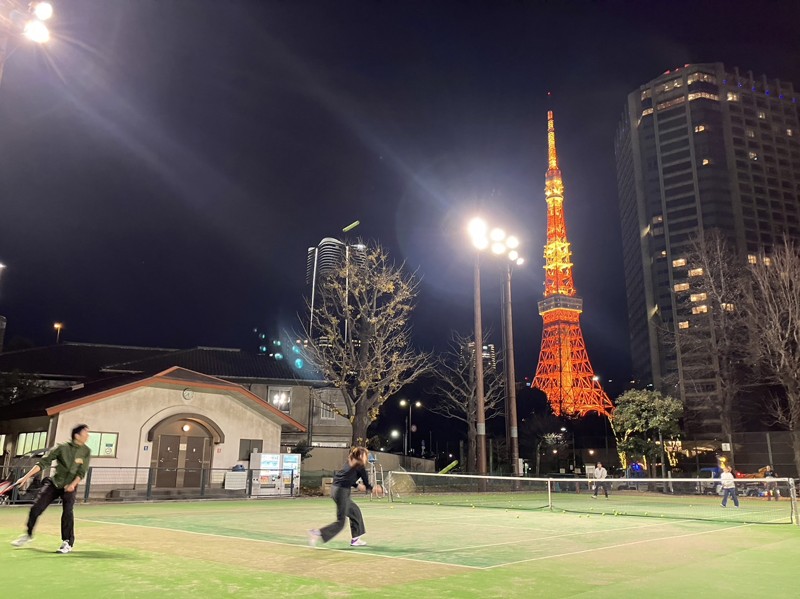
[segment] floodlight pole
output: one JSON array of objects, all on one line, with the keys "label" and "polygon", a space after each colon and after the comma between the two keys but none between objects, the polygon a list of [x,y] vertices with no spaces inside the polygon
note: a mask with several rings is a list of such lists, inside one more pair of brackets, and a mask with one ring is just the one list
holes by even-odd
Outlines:
[{"label": "floodlight pole", "polygon": [[477,438],[477,466],[479,474],[486,474],[487,469],[485,411],[482,328],[480,280],[480,254],[476,251],[474,266],[474,335],[475,350],[474,352],[476,389],[476,406],[477,416],[476,420]]}]

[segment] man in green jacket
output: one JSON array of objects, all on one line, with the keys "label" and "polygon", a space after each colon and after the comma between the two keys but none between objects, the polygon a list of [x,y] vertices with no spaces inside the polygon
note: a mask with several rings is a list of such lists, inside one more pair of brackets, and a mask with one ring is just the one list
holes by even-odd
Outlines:
[{"label": "man in green jacket", "polygon": [[22,547],[32,540],[33,532],[37,520],[52,502],[59,498],[62,500],[62,513],[61,524],[62,544],[57,553],[65,554],[71,552],[75,542],[73,509],[78,485],[85,477],[89,466],[90,450],[86,443],[89,437],[88,425],[82,424],[73,428],[71,440],[56,447],[41,459],[30,471],[17,481],[20,486],[24,486],[28,480],[41,471],[48,475],[53,461],[57,461],[55,471],[52,477],[47,475],[30,511],[27,523],[27,532],[11,544],[17,547]]}]

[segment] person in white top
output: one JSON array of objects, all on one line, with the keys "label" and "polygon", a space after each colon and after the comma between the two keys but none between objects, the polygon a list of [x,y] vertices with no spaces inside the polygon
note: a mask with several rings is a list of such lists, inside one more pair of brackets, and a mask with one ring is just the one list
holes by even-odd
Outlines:
[{"label": "person in white top", "polygon": [[728,497],[731,497],[736,508],[739,508],[739,503],[735,483],[735,479],[730,466],[725,466],[724,470],[720,477],[723,491],[723,496],[721,504],[722,508],[726,507]]},{"label": "person in white top", "polygon": [[604,494],[606,499],[608,499],[607,482],[606,484],[605,480],[607,476],[607,471],[602,465],[602,463],[598,462],[594,471],[594,492],[592,496],[593,498],[597,498],[598,494],[598,491],[602,488]]}]

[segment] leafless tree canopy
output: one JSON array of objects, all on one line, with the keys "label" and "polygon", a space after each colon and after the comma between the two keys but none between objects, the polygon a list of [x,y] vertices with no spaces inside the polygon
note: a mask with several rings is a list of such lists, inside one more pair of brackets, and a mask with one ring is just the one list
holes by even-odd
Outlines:
[{"label": "leafless tree canopy", "polygon": [[307,361],[322,373],[326,379],[342,391],[346,408],[343,414],[353,425],[353,444],[365,443],[368,426],[377,416],[380,405],[389,397],[430,369],[431,355],[412,348],[410,337],[410,318],[418,288],[415,278],[393,263],[381,247],[368,247],[355,259],[351,258],[320,282],[314,308],[313,330],[305,326],[305,334],[308,344],[304,351]]},{"label": "leafless tree canopy", "polygon": [[752,284],[752,292],[748,298],[750,316],[751,338],[757,355],[772,381],[782,388],[785,396],[774,398],[768,407],[774,420],[792,432],[796,465],[800,468],[800,255],[797,246],[786,240],[767,255],[763,255],[749,268]]},{"label": "leafless tree canopy", "polygon": [[[477,471],[476,463],[477,415],[474,352],[467,349],[473,339],[453,332],[449,351],[439,357],[435,369],[435,382],[432,390],[436,395],[437,403],[431,407],[431,411],[460,421],[466,424],[468,436],[468,470]],[[504,399],[502,369],[499,365],[497,369],[485,369],[484,376],[485,411],[486,420],[501,415]]]},{"label": "leafless tree canopy", "polygon": [[747,330],[745,324],[747,312],[744,297],[747,291],[745,260],[736,254],[735,249],[719,231],[708,231],[695,238],[687,258],[686,271],[691,291],[677,295],[678,320],[689,327],[676,329],[676,346],[682,365],[683,376],[679,383],[686,392],[703,395],[702,412],[697,413],[698,406],[687,404],[688,418],[719,417],[723,434],[727,439],[734,430],[739,412],[736,408],[736,402],[744,386],[749,382]]}]

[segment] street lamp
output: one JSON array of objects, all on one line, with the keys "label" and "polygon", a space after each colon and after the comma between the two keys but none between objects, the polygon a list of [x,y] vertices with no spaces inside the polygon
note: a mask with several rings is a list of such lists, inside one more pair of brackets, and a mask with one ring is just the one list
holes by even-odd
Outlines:
[{"label": "street lamp", "polygon": [[512,268],[514,264],[521,266],[526,261],[519,254],[519,239],[500,228],[490,228],[482,218],[473,218],[467,228],[476,251],[474,281],[475,307],[475,362],[477,421],[478,471],[483,475],[486,471],[485,406],[482,350],[483,346],[481,318],[479,253],[487,248],[496,256],[505,255],[509,259],[502,297],[506,361],[506,432],[513,471],[516,476],[520,476],[515,376],[511,295],[511,284]]},{"label": "street lamp", "polygon": [[57,323],[54,323],[54,328],[56,331],[56,344],[58,344],[59,343],[61,330],[63,329],[63,324],[59,322],[55,322]]},{"label": "street lamp", "polygon": [[402,407],[408,407],[408,415],[406,421],[406,432],[404,442],[404,454],[408,455],[411,448],[410,442],[411,422],[411,413],[412,407],[422,408],[422,403],[418,401],[412,403],[410,400],[403,399],[398,403]]}]

